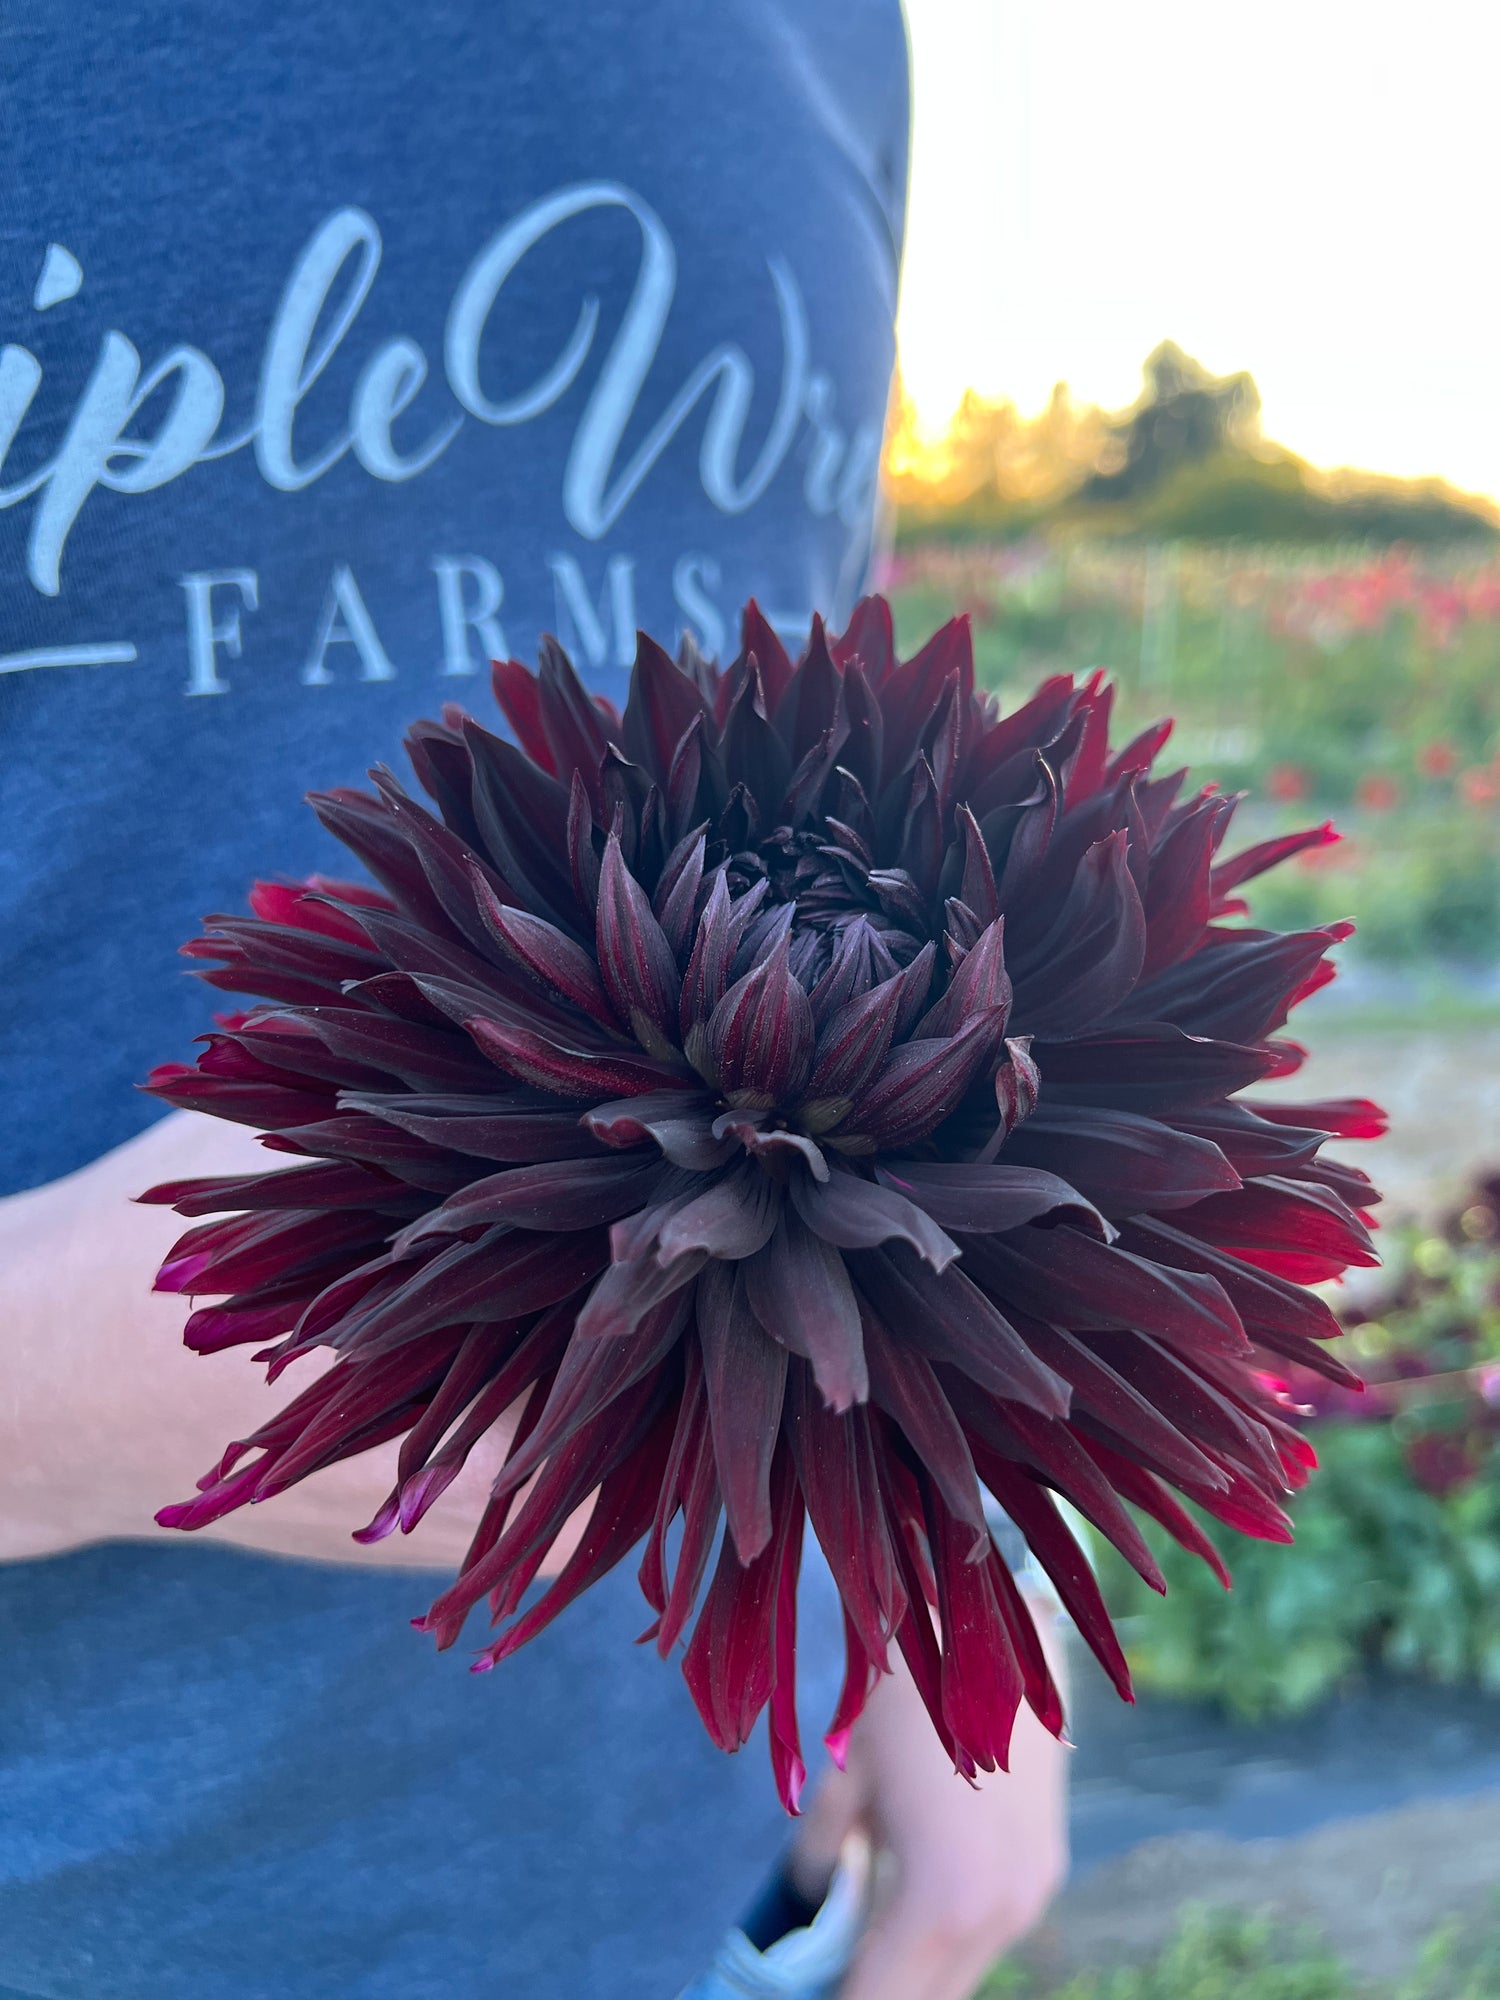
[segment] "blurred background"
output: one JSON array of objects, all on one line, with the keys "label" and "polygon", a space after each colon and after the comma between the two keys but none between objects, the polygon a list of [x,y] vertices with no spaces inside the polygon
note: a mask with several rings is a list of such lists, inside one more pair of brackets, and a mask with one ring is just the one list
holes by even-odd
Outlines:
[{"label": "blurred background", "polygon": [[1491,186],[1500,15],[1451,0],[1415,9],[1272,0],[1251,12],[1157,0],[907,0],[914,69],[913,182],[900,328],[901,382],[885,457],[895,536],[884,579],[904,641],[919,640],[955,603],[971,612],[982,678],[1010,698],[1057,669],[1107,669],[1126,729],[1169,712],[1194,779],[1246,792],[1240,838],[1333,818],[1344,836],[1268,877],[1252,914],[1277,928],[1355,917],[1339,980],[1295,1017],[1311,1055],[1291,1095],[1375,1094],[1392,1112],[1389,1136],[1348,1150],[1384,1186],[1383,1269],[1336,1293],[1365,1399],[1298,1382],[1325,1474],[1296,1506],[1297,1547],[1241,1547],[1228,1598],[1200,1568],[1164,1555],[1173,1593],[1163,1605],[1106,1571],[1130,1636],[1141,1701],[1121,1712],[1079,1658],[1074,1709],[1074,1881],[1048,1927],[991,1991],[1090,2000],[1491,2000],[1500,1995],[1500,1011],[1500,404]]}]

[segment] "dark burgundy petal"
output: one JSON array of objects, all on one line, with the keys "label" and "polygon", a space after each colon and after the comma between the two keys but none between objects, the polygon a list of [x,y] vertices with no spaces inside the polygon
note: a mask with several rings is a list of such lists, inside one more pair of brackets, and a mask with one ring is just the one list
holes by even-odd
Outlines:
[{"label": "dark burgundy petal", "polygon": [[1212,893],[1217,902],[1242,883],[1301,852],[1335,843],[1341,838],[1330,822],[1315,827],[1255,844],[1212,870]]},{"label": "dark burgundy petal", "polygon": [[[981,1479],[998,1495],[1011,1468],[1018,1465],[1071,1497],[1070,1501],[1154,1587],[1161,1588],[1161,1575],[1135,1523],[1070,1426],[1047,1420],[1019,1406],[969,1392],[959,1397],[963,1422]],[[950,1369],[938,1368],[939,1377],[950,1390],[956,1389]],[[1229,1483],[1221,1477],[1213,1482],[1221,1490]]]},{"label": "dark burgundy petal", "polygon": [[806,1766],[802,1755],[796,1703],[796,1631],[797,1581],[801,1557],[804,1515],[801,1505],[795,1503],[779,1566],[774,1622],[774,1675],[770,1703],[769,1741],[778,1795],[789,1814],[799,1813],[801,1792],[806,1778]]},{"label": "dark burgundy petal", "polygon": [[633,1147],[648,1139],[656,1142],[666,1160],[682,1168],[705,1172],[727,1163],[736,1151],[734,1138],[714,1136],[712,1110],[681,1092],[663,1091],[618,1100],[593,1107],[581,1121],[590,1133],[612,1147]]},{"label": "dark burgundy petal", "polygon": [[547,1233],[501,1230],[491,1231],[473,1243],[460,1242],[442,1250],[418,1267],[401,1287],[371,1307],[356,1310],[344,1319],[339,1336],[341,1346],[359,1345],[371,1353],[412,1338],[428,1329],[484,1317],[519,1317],[571,1297],[603,1268],[608,1254],[603,1230],[571,1233],[559,1239]]},{"label": "dark burgundy petal", "polygon": [[[1267,1428],[1245,1414],[1207,1380],[1163,1346],[1141,1335],[1131,1343],[1113,1343],[1108,1354],[1112,1364],[1180,1429],[1201,1438],[1220,1458],[1234,1461],[1225,1467],[1233,1485],[1235,1465],[1253,1474],[1256,1487],[1261,1494],[1290,1486]],[[1096,1334],[1083,1337],[1098,1350],[1105,1336]],[[1222,1494],[1204,1495],[1204,1504],[1222,1501]]]},{"label": "dark burgundy petal", "polygon": [[806,1365],[796,1364],[788,1372],[784,1425],[811,1524],[835,1579],[844,1606],[869,1660],[881,1671],[888,1671],[888,1645],[905,1610],[905,1593],[880,1491],[879,1461],[867,1410],[860,1406],[840,1415],[827,1410]]},{"label": "dark burgundy petal", "polygon": [[1069,1404],[1069,1384],[1040,1361],[987,1295],[957,1266],[939,1275],[928,1270],[914,1254],[894,1244],[879,1251],[852,1254],[851,1264],[860,1289],[883,1319],[933,1359],[953,1365],[985,1389],[1053,1416],[1066,1415]]},{"label": "dark burgundy petal", "polygon": [[712,1260],[698,1278],[695,1305],[717,1468],[731,1535],[741,1563],[749,1565],[769,1543],[772,1533],[770,1470],[779,1430],[787,1373],[787,1350],[765,1334],[750,1308],[743,1272]]},{"label": "dark burgundy petal", "polygon": [[880,959],[889,957],[877,936],[871,944],[878,976],[895,978],[899,986],[900,994],[893,1038],[901,1042],[912,1034],[930,993],[937,960],[936,949],[930,941],[897,973],[892,966],[881,966]]},{"label": "dark burgundy petal", "polygon": [[598,1339],[631,1334],[651,1310],[690,1283],[708,1261],[706,1252],[699,1251],[664,1263],[650,1253],[631,1260],[614,1260],[605,1269],[578,1315],[578,1332],[583,1338]]},{"label": "dark burgundy petal", "polygon": [[725,875],[721,870],[715,871],[682,984],[679,1019],[684,1045],[691,1060],[696,1058],[692,1036],[696,1029],[700,1034],[728,986],[730,966],[736,944],[731,896]]},{"label": "dark burgundy petal", "polygon": [[1120,1246],[1151,1258],[1154,1262],[1210,1275],[1223,1286],[1252,1338],[1266,1345],[1270,1335],[1283,1335],[1302,1340],[1326,1341],[1336,1338],[1342,1331],[1330,1307],[1318,1295],[1284,1278],[1250,1266],[1231,1251],[1221,1249],[1165,1221],[1137,1217],[1122,1230]]},{"label": "dark burgundy petal", "polygon": [[588,1588],[622,1561],[649,1528],[670,1434],[671,1412],[664,1408],[637,1452],[609,1472],[602,1481],[597,1501],[578,1543],[554,1581],[533,1606],[482,1652],[470,1671],[490,1670],[531,1640]]},{"label": "dark burgundy petal", "polygon": [[661,1228],[658,1253],[665,1260],[702,1250],[715,1259],[740,1259],[752,1256],[771,1237],[781,1205],[780,1190],[755,1164],[748,1162],[705,1184],[703,1191],[689,1198]]},{"label": "dark burgundy petal", "polygon": [[901,1148],[926,1135],[958,1105],[1000,1038],[1001,1015],[972,1017],[953,1037],[907,1042],[896,1049],[873,1085],[836,1133],[843,1150],[858,1152]]},{"label": "dark burgundy petal", "polygon": [[1007,1060],[996,1070],[994,1085],[998,1121],[994,1133],[974,1157],[975,1166],[992,1165],[1009,1134],[1032,1115],[1040,1098],[1041,1073],[1030,1053],[1030,1037],[1007,1038],[1005,1045]]},{"label": "dark burgundy petal", "polygon": [[1184,1232],[1207,1243],[1232,1250],[1247,1262],[1300,1283],[1317,1282],[1338,1275],[1348,1264],[1371,1266],[1379,1262],[1368,1230],[1347,1204],[1329,1190],[1268,1176],[1248,1182],[1236,1198],[1214,1197],[1185,1212],[1180,1222]]},{"label": "dark burgundy petal", "polygon": [[1023,1678],[1025,1700],[1044,1729],[1058,1738],[1064,1734],[1064,1712],[1061,1691],[1056,1685],[1031,1612],[1010,1572],[996,1552],[992,1551],[986,1566]]},{"label": "dark burgundy petal", "polygon": [[1097,1038],[1035,1045],[1033,1053],[1045,1070],[1049,1100],[1098,1105],[1153,1115],[1214,1103],[1243,1087],[1278,1073],[1278,1061],[1272,1052],[1186,1033],[1167,1022],[1156,1022],[1100,1034]]},{"label": "dark burgundy petal", "polygon": [[789,944],[784,935],[763,961],[728,990],[707,1023],[706,1048],[722,1088],[748,1107],[764,1108],[799,1093],[807,1077],[814,1044],[813,1019],[808,997],[789,969]]},{"label": "dark burgundy petal", "polygon": [[727,1112],[715,1119],[711,1128],[713,1135],[730,1137],[748,1153],[776,1169],[795,1171],[800,1161],[819,1181],[829,1178],[827,1158],[819,1144],[805,1134],[782,1128],[760,1112]]},{"label": "dark burgundy petal", "polygon": [[903,1240],[939,1272],[959,1255],[958,1248],[923,1207],[905,1197],[895,1185],[866,1180],[846,1171],[832,1171],[825,1182],[795,1174],[789,1181],[789,1192],[800,1217],[817,1236],[840,1249],[873,1248],[892,1239]]},{"label": "dark burgundy petal", "polygon": [[601,714],[584,689],[565,652],[553,637],[543,634],[539,649],[539,672],[537,678],[541,724],[552,753],[551,767],[554,773],[579,772],[587,780],[598,773],[611,748]]},{"label": "dark burgundy petal", "polygon": [[744,794],[779,819],[793,770],[787,750],[768,718],[775,701],[765,690],[759,671],[748,671],[725,719],[721,742],[726,776],[731,786],[743,788]]},{"label": "dark burgundy petal", "polygon": [[[1071,1410],[1075,1423],[1102,1428],[1167,1476],[1213,1486],[1225,1483],[1212,1461],[1100,1355],[1077,1336],[1042,1321],[1017,1314],[1029,1346],[1072,1389]],[[1068,1491],[1076,1493],[1076,1482],[1069,1482]]]},{"label": "dark burgundy petal", "polygon": [[1143,899],[1147,930],[1147,949],[1140,976],[1147,980],[1197,949],[1213,912],[1208,865],[1233,806],[1230,800],[1210,799],[1178,823],[1151,854],[1148,883]]},{"label": "dark burgundy petal", "polygon": [[796,673],[790,676],[783,695],[771,701],[769,711],[794,763],[799,762],[828,734],[841,710],[842,675],[830,652],[822,620],[814,616],[807,652]]},{"label": "dark burgundy petal", "polygon": [[1157,1265],[1066,1226],[1050,1230],[1028,1227],[1003,1238],[974,1238],[964,1245],[965,1256],[988,1287],[1038,1316],[1084,1331],[1129,1327],[1230,1354],[1244,1354],[1247,1345],[1241,1322],[1223,1289],[1214,1279]]},{"label": "dark burgundy petal", "polygon": [[1122,779],[1148,771],[1172,734],[1174,724],[1169,718],[1148,727],[1115,754],[1106,769],[1106,783],[1114,784]]},{"label": "dark burgundy petal", "polygon": [[842,1005],[827,1018],[818,1035],[816,1058],[806,1085],[807,1099],[811,1105],[833,1107],[858,1099],[887,1059],[902,998],[900,979],[887,980]]},{"label": "dark burgundy petal", "polygon": [[613,1094],[641,1094],[676,1086],[687,1090],[693,1081],[660,1063],[628,1053],[569,1046],[543,1034],[496,1019],[474,1016],[464,1022],[477,1047],[495,1064],[515,1079],[558,1097],[587,1101]]},{"label": "dark burgundy petal", "polygon": [[996,1593],[989,1561],[972,1561],[964,1545],[967,1529],[954,1522],[940,1504],[928,1503],[928,1539],[932,1550],[943,1642],[939,1672],[941,1716],[956,1746],[980,1770],[1007,1769],[1011,1733],[1024,1693],[1024,1680]]},{"label": "dark burgundy petal", "polygon": [[366,1125],[375,1120],[407,1134],[424,1143],[412,1149],[410,1158],[433,1157],[444,1152],[518,1164],[565,1159],[584,1159],[597,1155],[597,1143],[579,1119],[576,1105],[559,1107],[554,1100],[520,1091],[497,1090],[492,1093],[409,1095],[342,1093],[340,1102],[343,1109],[367,1113]]},{"label": "dark burgundy petal", "polygon": [[1331,973],[1324,963],[1327,950],[1348,936],[1353,926],[1337,924],[1315,931],[1277,935],[1224,932],[1208,947],[1138,988],[1130,997],[1129,1012],[1133,1021],[1169,1020],[1193,1035],[1241,1043],[1260,1042],[1283,1025],[1292,1006]]},{"label": "dark burgundy petal", "polygon": [[350,1250],[379,1245],[388,1227],[366,1212],[326,1214],[284,1210],[205,1224],[183,1236],[157,1274],[154,1290],[198,1295],[231,1292],[312,1271]]},{"label": "dark burgundy petal", "polygon": [[[753,659],[759,672],[766,696],[768,712],[773,714],[778,709],[795,675],[793,664],[774,628],[763,614],[755,600],[751,599],[746,605],[742,620],[742,660],[747,663]],[[732,689],[734,677],[732,670],[725,681]]]},{"label": "dark burgundy petal", "polygon": [[965,1559],[972,1562],[989,1540],[978,1480],[967,1441],[951,1405],[927,1359],[896,1341],[873,1313],[863,1315],[863,1324],[873,1400],[891,1416],[928,1472],[948,1511],[973,1532]]},{"label": "dark burgundy petal", "polygon": [[403,1182],[381,1170],[359,1164],[336,1162],[246,1176],[217,1176],[159,1184],[136,1198],[143,1204],[172,1206],[183,1215],[200,1215],[222,1210],[370,1208],[399,1215],[415,1202],[430,1205]]},{"label": "dark burgundy petal", "polygon": [[567,917],[575,907],[571,879],[562,867],[567,851],[568,791],[522,751],[466,719],[462,733],[471,759],[473,816],[485,849],[510,889],[539,915],[551,921]]},{"label": "dark burgundy petal", "polygon": [[495,1492],[518,1491],[539,1467],[603,1412],[643,1380],[685,1336],[689,1315],[689,1295],[679,1292],[648,1311],[630,1335],[602,1340],[575,1330],[567,1345],[533,1431],[509,1457]]},{"label": "dark burgundy petal", "polygon": [[[1010,970],[1015,989],[1015,1020],[1020,1029],[1035,1036],[1075,1036],[1117,1009],[1137,984],[1146,946],[1145,920],[1128,866],[1125,835],[1117,832],[1085,853],[1071,887],[1047,933],[1035,944],[1012,955]],[[1138,1019],[1157,1018],[1136,993],[1131,999]]]},{"label": "dark burgundy petal", "polygon": [[664,934],[679,961],[684,960],[695,932],[698,898],[704,872],[706,849],[705,830],[701,826],[689,834],[669,857],[653,897],[653,907],[661,922]]},{"label": "dark burgundy petal", "polygon": [[1198,1108],[1194,1111],[1176,1114],[1167,1120],[1175,1129],[1211,1140],[1245,1178],[1260,1173],[1286,1172],[1313,1162],[1328,1134],[1322,1130],[1263,1118],[1243,1102]]},{"label": "dark burgundy petal", "polygon": [[964,1164],[897,1160],[879,1170],[884,1185],[902,1194],[943,1227],[972,1232],[1005,1232],[1057,1210],[1066,1212],[1069,1220],[1105,1238],[1110,1232],[1104,1220],[1078,1190],[1054,1173],[1018,1165],[969,1166]]},{"label": "dark burgundy petal", "polygon": [[775,1675],[773,1639],[785,1545],[798,1513],[789,1459],[783,1451],[772,1466],[774,1537],[752,1564],[743,1566],[737,1561],[731,1540],[726,1537],[699,1621],[684,1658],[683,1671],[694,1700],[714,1741],[724,1750],[736,1750],[746,1741],[771,1694]]},{"label": "dark burgundy petal", "polygon": [[[662,1478],[651,1530],[638,1577],[646,1600],[658,1613],[657,1647],[665,1658],[682,1626],[665,1636],[669,1602],[680,1584],[691,1606],[710,1552],[703,1526],[718,1523],[718,1500],[710,1422],[703,1381],[701,1345],[690,1340],[683,1348],[684,1376],[670,1453]],[[668,1532],[680,1512],[685,1519],[673,1585],[668,1582]]]},{"label": "dark burgundy petal", "polygon": [[[419,858],[403,832],[394,825],[383,800],[349,789],[310,794],[309,803],[326,829],[347,846],[387,889],[395,909],[441,936],[452,936],[452,927],[440,899],[435,893]],[[306,920],[298,913],[289,913],[299,924]],[[237,990],[253,990],[248,985]]]},{"label": "dark burgundy petal", "polygon": [[289,1130],[321,1120],[333,1109],[333,1094],[324,1084],[301,1089],[280,1084],[217,1078],[182,1064],[162,1064],[152,1071],[144,1088],[165,1102],[184,1109],[201,1110],[235,1122],[271,1130]]},{"label": "dark burgundy petal", "polygon": [[1096,1441],[1085,1439],[1084,1444],[1119,1492],[1168,1531],[1180,1545],[1203,1560],[1226,1590],[1231,1587],[1231,1577],[1212,1543],[1185,1508],[1178,1503],[1160,1479],[1128,1457]]},{"label": "dark burgundy petal", "polygon": [[556,768],[552,750],[542,723],[540,694],[537,676],[519,660],[494,660],[492,667],[493,686],[498,703],[527,754],[547,772],[555,774]]},{"label": "dark burgundy petal", "polygon": [[294,1297],[281,1303],[263,1303],[248,1307],[241,1298],[230,1297],[213,1308],[202,1308],[190,1315],[184,1330],[184,1343],[190,1350],[200,1353],[218,1352],[231,1346],[262,1342],[290,1331],[300,1311],[301,1295],[299,1291]]},{"label": "dark burgundy petal", "polygon": [[601,1159],[556,1161],[520,1167],[476,1181],[435,1208],[403,1232],[397,1246],[404,1248],[430,1236],[455,1234],[503,1222],[530,1229],[567,1232],[606,1225],[651,1200],[660,1178],[660,1167],[650,1159],[605,1157]]},{"label": "dark burgundy petal", "polygon": [[1060,1105],[1053,1107],[1044,1102],[1006,1144],[1006,1158],[1049,1171],[1072,1181],[1083,1195],[1111,1216],[1176,1209],[1240,1186],[1240,1177],[1218,1146],[1135,1113]]},{"label": "dark burgundy petal", "polygon": [[578,907],[585,919],[596,910],[600,871],[600,862],[595,840],[594,812],[588,788],[581,773],[574,771],[571,781],[566,836],[570,879]]},{"label": "dark burgundy petal", "polygon": [[769,1336],[809,1362],[818,1388],[830,1410],[842,1411],[867,1398],[869,1387],[860,1314],[843,1260],[829,1244],[804,1226],[798,1216],[783,1209],[770,1240],[744,1266],[745,1295],[758,1321]]},{"label": "dark burgundy petal", "polygon": [[1261,1118],[1306,1127],[1316,1127],[1336,1136],[1355,1139],[1381,1138],[1387,1130],[1387,1114],[1369,1099],[1338,1099],[1299,1103],[1247,1100],[1244,1106]]},{"label": "dark burgundy petal", "polygon": [[623,724],[623,745],[630,756],[665,782],[678,743],[705,712],[702,697],[691,680],[653,640],[640,633]]},{"label": "dark burgundy petal", "polygon": [[1011,983],[1005,969],[1003,944],[1004,920],[999,917],[986,928],[958,968],[941,1000],[915,1025],[917,1037],[955,1035],[973,1016],[998,1014],[1001,1018],[1000,1035],[1011,1005]]},{"label": "dark burgundy petal", "polygon": [[612,1030],[618,1025],[593,959],[577,944],[558,929],[522,909],[502,905],[485,883],[475,882],[475,896],[487,929],[512,957],[544,985],[547,990],[600,1025]]},{"label": "dark burgundy petal", "polygon": [[672,949],[653,912],[644,890],[626,867],[618,837],[611,833],[601,867],[597,916],[597,951],[603,981],[617,1014],[649,1053],[669,1056],[676,1038],[680,982]]},{"label": "dark burgundy petal", "polygon": [[928,1609],[937,1605],[939,1593],[928,1556],[928,1540],[937,1534],[936,1524],[925,1518],[924,1496],[913,1473],[893,1454],[884,1454],[878,1462],[882,1497],[890,1517],[891,1541],[905,1602],[894,1636],[940,1743],[959,1774],[972,1781],[976,1768],[972,1754],[955,1738],[944,1713],[942,1699],[943,1655]]},{"label": "dark burgundy petal", "polygon": [[824,1741],[834,1763],[841,1771],[845,1769],[850,1735],[864,1708],[877,1675],[856,1626],[845,1608],[843,1616],[846,1667],[842,1689]]}]

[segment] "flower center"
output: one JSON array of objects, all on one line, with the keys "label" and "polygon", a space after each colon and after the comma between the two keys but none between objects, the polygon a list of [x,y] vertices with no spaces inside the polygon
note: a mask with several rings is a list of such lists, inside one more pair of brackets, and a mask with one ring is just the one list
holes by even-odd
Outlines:
[{"label": "flower center", "polygon": [[824,969],[839,932],[858,918],[868,922],[898,965],[906,965],[932,934],[931,917],[909,875],[902,869],[876,869],[868,844],[851,827],[831,820],[814,827],[777,826],[764,839],[726,855],[729,887],[738,896],[763,881],[767,886],[766,906],[795,905],[794,930],[818,935],[817,971]]}]

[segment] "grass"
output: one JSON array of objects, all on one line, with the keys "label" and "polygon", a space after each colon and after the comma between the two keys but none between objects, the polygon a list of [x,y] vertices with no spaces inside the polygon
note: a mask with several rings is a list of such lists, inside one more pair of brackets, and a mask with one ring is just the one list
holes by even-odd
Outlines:
[{"label": "grass", "polygon": [[1157,1956],[1140,1965],[1074,1974],[1058,1985],[1011,1961],[999,1967],[983,1989],[979,2000],[1496,2000],[1500,1993],[1500,1910],[1500,1905],[1478,1924],[1447,1923],[1430,1938],[1411,1973],[1395,1982],[1359,1978],[1312,1930],[1284,1925],[1270,1912],[1253,1913],[1188,1907],[1175,1934]]}]

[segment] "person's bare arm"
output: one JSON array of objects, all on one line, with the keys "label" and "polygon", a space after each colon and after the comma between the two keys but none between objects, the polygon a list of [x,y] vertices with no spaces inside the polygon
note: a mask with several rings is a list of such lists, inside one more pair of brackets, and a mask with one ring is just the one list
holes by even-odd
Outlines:
[{"label": "person's bare arm", "polygon": [[[898,1657],[896,1672],[880,1681],[852,1735],[845,1773],[830,1772],[813,1795],[791,1851],[792,1879],[812,1901],[822,1895],[845,1840],[856,1829],[866,1834],[877,1860],[878,1900],[839,2000],[970,2000],[996,1960],[1040,1919],[1065,1878],[1068,1864],[1066,1747],[1046,1732],[1025,1707],[1017,1718],[1008,1773],[982,1774],[975,1789],[958,1777],[936,1736],[914,1684]],[[1064,1684],[1054,1616],[1037,1616],[1054,1674]]]},{"label": "person's bare arm", "polygon": [[[0,1201],[0,1312],[5,1356],[0,1381],[0,1559],[32,1558],[105,1538],[162,1536],[152,1517],[163,1504],[187,1497],[230,1440],[256,1430],[325,1366],[320,1355],[297,1363],[273,1389],[245,1350],[201,1357],[181,1345],[188,1301],[150,1289],[158,1265],[187,1224],[170,1209],[140,1206],[131,1199],[157,1182],[189,1176],[261,1171],[293,1162],[263,1149],[250,1131],[179,1111],[70,1177]],[[367,1549],[350,1539],[383,1502],[393,1482],[397,1442],[325,1469],[261,1506],[245,1508],[200,1533],[261,1551],[347,1563],[457,1568],[510,1435],[504,1425],[483,1441],[459,1479],[411,1536],[396,1534]],[[545,1567],[551,1574],[567,1552],[560,1541]]]}]

